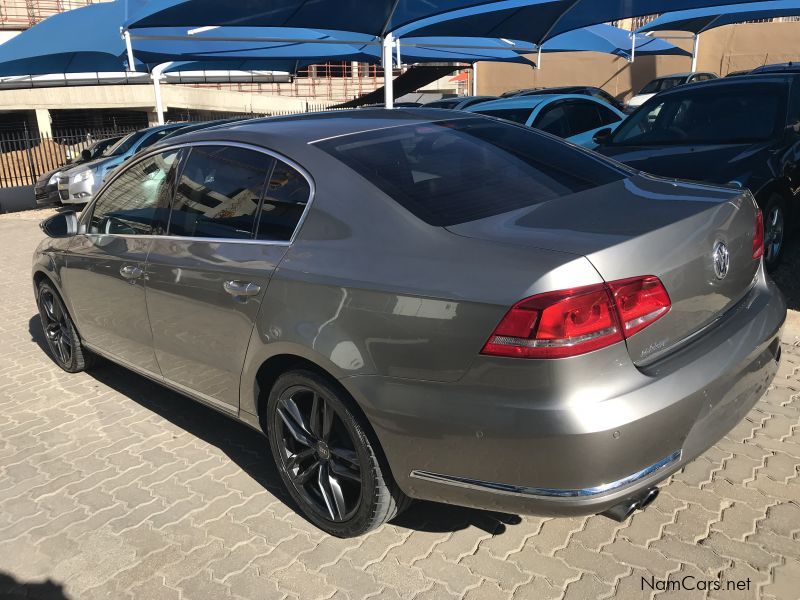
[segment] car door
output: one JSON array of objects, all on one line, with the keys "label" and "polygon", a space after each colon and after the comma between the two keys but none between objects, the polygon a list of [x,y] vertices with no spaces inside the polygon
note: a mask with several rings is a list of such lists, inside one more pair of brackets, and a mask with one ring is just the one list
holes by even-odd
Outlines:
[{"label": "car door", "polygon": [[158,375],[145,299],[145,264],[154,235],[163,231],[163,221],[174,186],[174,177],[180,150],[171,150],[149,156],[130,165],[102,190],[95,202],[84,212],[81,221],[86,233],[77,235],[69,246],[62,282],[82,339],[91,347],[135,369]]},{"label": "car door", "polygon": [[170,213],[167,234],[155,239],[148,258],[147,306],[153,327],[154,347],[158,363],[167,383],[223,410],[238,410],[240,379],[249,338],[274,269],[285,253],[311,195],[310,180],[297,169],[260,149],[235,144],[194,144],[183,163]]}]

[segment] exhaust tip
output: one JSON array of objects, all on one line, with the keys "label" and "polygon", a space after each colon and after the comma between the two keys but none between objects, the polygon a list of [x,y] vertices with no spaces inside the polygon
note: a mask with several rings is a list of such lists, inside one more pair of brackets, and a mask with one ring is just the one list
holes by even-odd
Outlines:
[{"label": "exhaust tip", "polygon": [[623,522],[627,520],[638,510],[642,510],[651,504],[659,496],[659,489],[655,487],[646,490],[634,498],[629,498],[612,507],[601,513],[601,515],[618,522]]}]

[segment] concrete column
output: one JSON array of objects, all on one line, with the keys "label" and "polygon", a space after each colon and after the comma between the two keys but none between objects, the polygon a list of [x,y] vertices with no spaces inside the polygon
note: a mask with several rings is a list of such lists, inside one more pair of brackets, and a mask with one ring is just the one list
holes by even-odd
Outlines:
[{"label": "concrete column", "polygon": [[52,137],[52,129],[50,113],[48,109],[36,109],[35,112],[37,127],[40,136]]},{"label": "concrete column", "polygon": [[155,111],[147,111],[148,126],[155,126],[159,124],[158,121],[158,113]]}]

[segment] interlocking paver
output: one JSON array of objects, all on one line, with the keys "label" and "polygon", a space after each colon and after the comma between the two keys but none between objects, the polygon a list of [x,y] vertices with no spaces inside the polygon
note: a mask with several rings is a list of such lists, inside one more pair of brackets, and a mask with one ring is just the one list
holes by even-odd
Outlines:
[{"label": "interlocking paver", "polygon": [[[71,600],[116,599],[358,600],[369,597],[384,600],[615,598],[681,598],[797,600],[800,577],[800,318],[786,328],[782,364],[775,382],[748,417],[715,446],[662,486],[662,494],[652,506],[621,525],[598,516],[567,519],[508,515],[426,503],[415,504],[401,519],[355,541],[327,537],[294,510],[275,471],[264,437],[110,363],[91,373],[69,375],[57,369],[44,350],[32,295],[27,293],[31,252],[41,235],[31,215],[0,216],[0,304],[4,311],[0,323],[0,572],[13,578],[0,593],[51,579]],[[722,582],[751,580],[751,589],[735,593],[649,590],[642,579],[675,582],[685,576]]]}]

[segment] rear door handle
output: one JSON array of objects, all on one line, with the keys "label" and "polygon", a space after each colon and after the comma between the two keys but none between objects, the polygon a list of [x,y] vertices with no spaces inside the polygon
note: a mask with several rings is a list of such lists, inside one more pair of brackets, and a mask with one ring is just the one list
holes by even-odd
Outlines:
[{"label": "rear door handle", "polygon": [[136,266],[130,265],[124,265],[120,270],[120,275],[124,278],[131,280],[140,278],[143,274],[143,270]]},{"label": "rear door handle", "polygon": [[226,281],[223,285],[225,291],[229,294],[235,297],[250,296],[255,296],[260,292],[261,286],[251,282],[230,281]]}]

